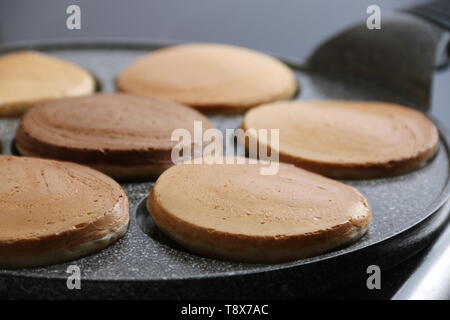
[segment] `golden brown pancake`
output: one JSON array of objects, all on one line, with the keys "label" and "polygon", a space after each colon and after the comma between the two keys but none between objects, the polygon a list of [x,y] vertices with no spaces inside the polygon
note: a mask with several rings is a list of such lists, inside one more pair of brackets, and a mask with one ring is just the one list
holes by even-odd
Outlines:
[{"label": "golden brown pancake", "polygon": [[0,156],[0,268],[11,268],[39,266],[63,262],[81,257],[107,247],[125,234],[128,226],[128,200],[122,189],[115,181],[99,172],[86,167],[71,163],[23,157]]},{"label": "golden brown pancake", "polygon": [[287,164],[281,164],[277,175],[260,175],[261,165],[243,164],[228,164],[200,165],[180,164],[169,169],[160,176],[151,191],[147,206],[157,226],[174,240],[186,248],[198,254],[221,259],[249,262],[282,262],[316,255],[357,240],[364,234],[371,220],[371,211],[365,198],[353,188],[338,182]]},{"label": "golden brown pancake", "polygon": [[293,72],[282,62],[268,55],[247,49],[223,44],[185,44],[156,50],[138,60],[124,70],[117,78],[117,86],[119,90],[126,92],[166,98],[205,111],[237,112],[250,108],[259,104],[271,102],[292,97],[297,89],[297,83]]},{"label": "golden brown pancake", "polygon": [[19,51],[0,56],[0,117],[18,117],[30,107],[36,103],[64,97],[79,96],[92,93],[95,89],[95,82],[92,76],[85,70],[69,62],[54,57],[31,51]]},{"label": "golden brown pancake", "polygon": [[209,121],[197,111],[179,104],[165,100],[124,94],[97,94],[85,97],[62,99],[34,107],[23,116],[16,135],[16,147],[21,154],[76,162],[93,167],[119,180],[125,181],[136,180],[147,180],[153,178],[172,165],[171,156],[172,147],[178,143],[170,140],[173,130],[183,127],[193,134],[194,120],[202,121],[203,130],[213,127]]},{"label": "golden brown pancake", "polygon": [[[242,128],[247,129],[279,129],[280,142],[278,148],[270,145],[270,139],[258,141],[279,152],[280,160],[329,177],[348,179],[357,179],[390,176],[406,173],[421,167],[435,154],[438,144],[438,132],[434,124],[421,113],[410,108],[389,103],[375,102],[326,101],[297,101],[293,102],[282,102],[264,105],[249,111],[245,116]],[[255,134],[251,134],[251,139],[258,139]]]}]

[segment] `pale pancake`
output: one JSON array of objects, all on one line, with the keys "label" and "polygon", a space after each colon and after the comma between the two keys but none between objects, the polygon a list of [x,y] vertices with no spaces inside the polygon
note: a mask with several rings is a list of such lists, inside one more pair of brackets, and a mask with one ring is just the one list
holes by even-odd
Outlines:
[{"label": "pale pancake", "polygon": [[65,97],[79,96],[89,94],[95,91],[95,82],[93,77],[85,70],[78,66],[58,58],[31,51],[19,51],[0,56],[0,117],[18,117],[31,106],[37,103]]},{"label": "pale pancake", "polygon": [[282,62],[268,55],[247,49],[223,44],[186,44],[156,50],[139,59],[124,70],[117,78],[117,85],[119,90],[126,92],[166,98],[197,108],[203,111],[212,111],[235,112],[244,110],[262,103],[266,103],[292,97],[297,89],[297,83],[293,72]]},{"label": "pale pancake", "polygon": [[256,139],[261,143],[278,152],[282,161],[291,163],[311,171],[335,178],[344,178],[358,179],[388,176],[406,173],[423,166],[436,152],[439,138],[438,131],[432,122],[421,113],[410,108],[389,103],[377,102],[335,101],[292,101],[264,105],[250,111],[246,114],[242,125],[243,129],[279,129],[279,147],[271,145],[270,138],[257,137],[255,132],[250,133],[250,140]]}]

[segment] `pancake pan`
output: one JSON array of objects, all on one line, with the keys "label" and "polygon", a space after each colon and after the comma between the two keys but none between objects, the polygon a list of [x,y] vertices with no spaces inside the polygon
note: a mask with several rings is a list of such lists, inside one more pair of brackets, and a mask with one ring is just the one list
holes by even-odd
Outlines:
[{"label": "pancake pan", "polygon": [[[296,297],[313,294],[354,281],[365,281],[367,266],[377,264],[384,270],[401,262],[428,244],[438,230],[447,220],[447,210],[442,208],[450,193],[450,183],[449,174],[450,134],[440,123],[435,121],[441,135],[438,153],[425,167],[409,174],[391,178],[354,181],[343,181],[355,187],[367,197],[373,209],[373,222],[367,234],[357,242],[347,247],[315,257],[287,263],[269,265],[236,263],[205,258],[187,252],[165,237],[154,225],[145,208],[145,199],[153,182],[122,184],[130,199],[130,228],[128,234],[114,245],[96,254],[72,262],[41,268],[13,270],[0,270],[0,297],[49,297],[72,298],[89,297],[110,298],[241,298]],[[114,91],[114,77],[126,66],[138,57],[159,46],[137,42],[95,43],[60,43],[27,44],[0,48],[1,53],[22,49],[34,49],[69,60],[90,70],[97,79],[100,91]],[[301,91],[296,99],[325,99],[330,98],[391,101],[416,106],[414,102],[383,89],[360,83],[356,84],[316,75],[295,64],[290,63],[300,83]],[[15,154],[13,139],[18,120],[6,119],[0,121],[0,140],[4,154]],[[66,286],[67,266],[77,264],[81,270],[82,290],[68,290]],[[215,115],[210,117],[214,124],[222,130],[239,127],[242,116]]]}]

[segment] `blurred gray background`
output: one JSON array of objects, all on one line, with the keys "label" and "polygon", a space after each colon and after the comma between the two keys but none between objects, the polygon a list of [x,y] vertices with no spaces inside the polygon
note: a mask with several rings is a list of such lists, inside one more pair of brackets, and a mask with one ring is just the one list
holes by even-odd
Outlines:
[{"label": "blurred gray background", "polygon": [[[245,46],[281,56],[305,59],[317,45],[352,24],[365,21],[367,17],[366,8],[372,4],[380,5],[382,17],[402,8],[430,1],[423,0],[241,0],[83,0],[0,0],[0,42],[23,41],[38,39],[74,39],[95,38],[110,39],[117,38],[190,41],[209,41],[230,43]],[[432,109],[435,114],[450,125],[450,72],[444,70],[435,75]],[[81,8],[82,30],[66,30],[66,7],[71,4],[78,4]]]},{"label": "blurred gray background", "polygon": [[[280,55],[304,57],[318,44],[333,34],[354,23],[367,19],[366,8],[372,4],[379,4],[384,15],[396,9],[427,1],[401,0],[386,0],[382,1],[368,0],[191,0],[48,0],[0,0],[0,36],[3,41],[58,38],[114,38],[118,37],[135,38],[164,39],[187,41],[214,41],[242,45]],[[71,4],[77,4],[82,9],[82,30],[66,30],[66,7]]]}]

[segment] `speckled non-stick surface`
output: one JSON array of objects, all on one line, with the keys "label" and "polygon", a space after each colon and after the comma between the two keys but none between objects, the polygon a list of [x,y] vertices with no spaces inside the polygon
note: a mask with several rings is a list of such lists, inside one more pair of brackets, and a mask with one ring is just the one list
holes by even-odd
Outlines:
[{"label": "speckled non-stick surface", "polygon": [[[159,288],[149,297],[159,297],[158,292],[164,297],[168,294],[165,285],[169,287],[176,282],[177,286],[173,287],[175,297],[183,292],[200,290],[194,288],[187,290],[181,288],[182,281],[186,281],[219,278],[232,280],[233,276],[238,276],[241,280],[248,276],[248,285],[254,285],[252,276],[264,272],[289,270],[298,273],[307,272],[311,273],[311,266],[322,261],[339,258],[350,253],[357,253],[372,249],[375,255],[383,255],[383,247],[390,251],[391,258],[385,265],[398,264],[392,251],[409,246],[401,239],[402,233],[430,220],[430,216],[442,206],[449,193],[449,147],[447,143],[450,139],[448,133],[438,124],[441,130],[441,141],[438,153],[425,167],[409,174],[391,178],[356,181],[343,181],[355,187],[367,197],[373,209],[373,222],[368,233],[357,242],[345,248],[315,257],[287,263],[270,265],[233,263],[201,257],[187,252],[170,241],[155,228],[143,204],[153,182],[141,183],[123,184],[130,201],[130,227],[127,235],[112,246],[100,252],[81,259],[63,264],[40,268],[13,270],[0,270],[0,287],[3,281],[9,283],[8,291],[19,283],[23,287],[26,279],[43,280],[67,279],[66,269],[70,264],[77,264],[81,269],[82,279],[102,287],[110,282],[118,288],[126,284],[126,291],[115,292],[114,296],[128,296],[133,289],[133,284],[151,283]],[[79,46],[38,46],[33,48],[74,62],[90,70],[98,80],[101,91],[114,91],[114,77],[125,67],[134,60],[149,51],[153,46],[137,45],[88,45]],[[348,84],[313,76],[299,69],[294,69],[301,87],[298,99],[320,99],[333,98],[395,101],[408,104],[407,100],[392,93],[360,84]],[[0,120],[0,139],[4,154],[14,153],[12,146],[17,120]],[[226,116],[216,115],[210,117],[215,125],[222,129],[239,127],[243,116]],[[439,226],[435,226],[426,232],[416,233],[421,239],[415,239],[414,244],[427,237]],[[287,281],[280,276],[271,281]],[[64,287],[63,283],[57,282],[60,290]],[[373,261],[377,262],[377,257],[373,255]]]}]

